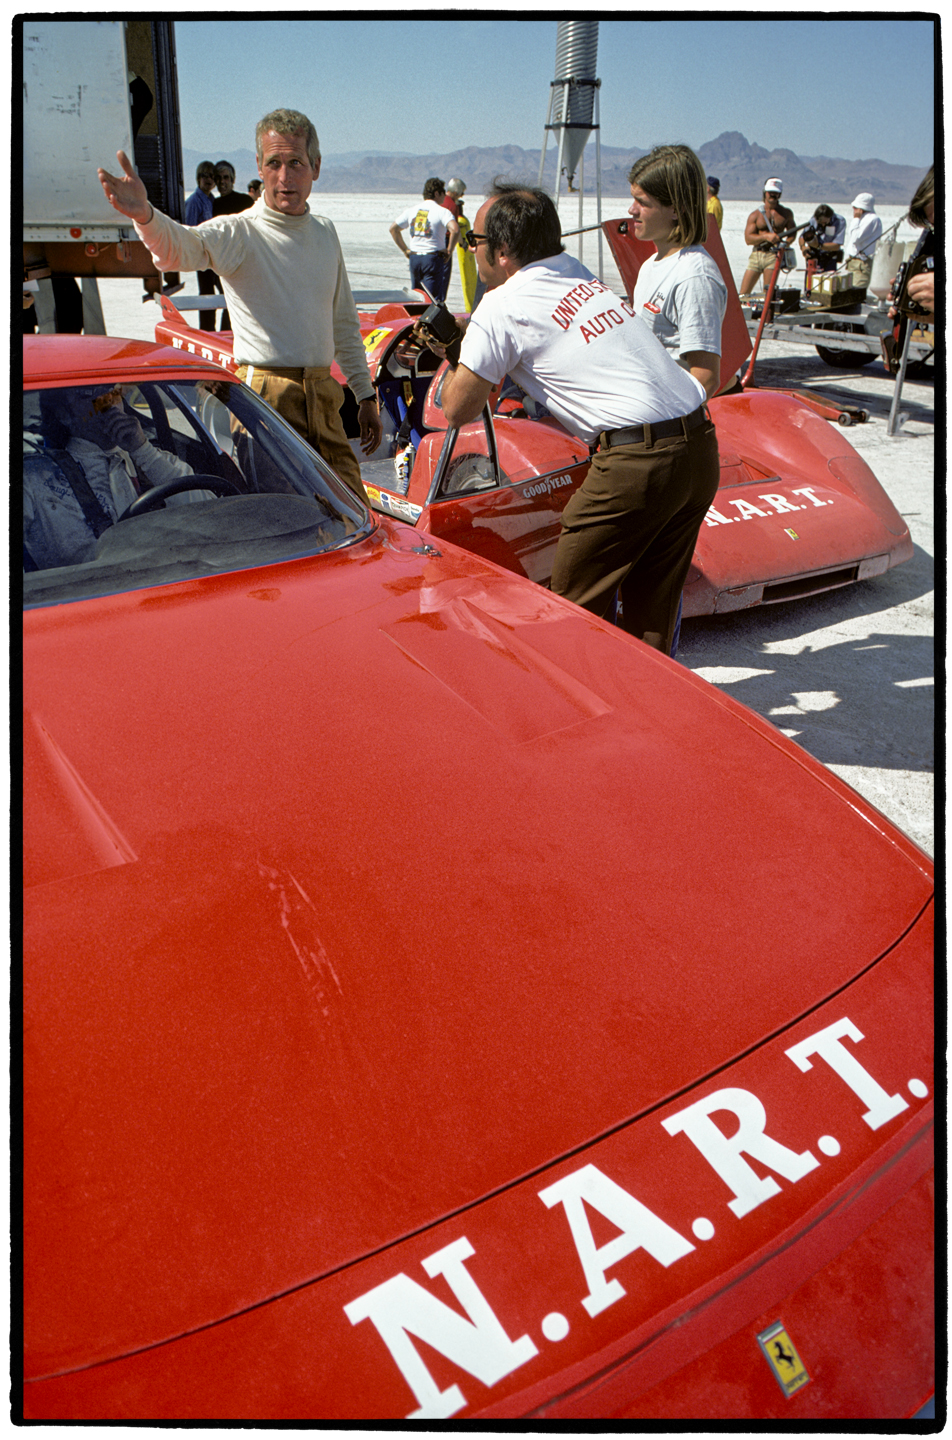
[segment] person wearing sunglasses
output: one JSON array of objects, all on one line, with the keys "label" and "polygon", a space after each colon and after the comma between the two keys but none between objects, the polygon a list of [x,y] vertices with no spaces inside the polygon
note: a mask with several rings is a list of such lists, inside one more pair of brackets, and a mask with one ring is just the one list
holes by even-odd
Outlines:
[{"label": "person wearing sunglasses", "polygon": [[495,386],[508,375],[570,431],[588,443],[594,452],[588,476],[565,508],[550,588],[604,618],[621,588],[624,628],[663,653],[670,653],[680,597],[699,530],[719,484],[719,462],[714,427],[706,411],[704,386],[676,362],[630,306],[563,250],[558,212],[545,191],[498,180],[466,237],[488,291],[467,322],[458,353],[430,342],[430,348],[448,358],[452,372],[443,385],[441,400],[446,421],[454,428],[477,418]]}]

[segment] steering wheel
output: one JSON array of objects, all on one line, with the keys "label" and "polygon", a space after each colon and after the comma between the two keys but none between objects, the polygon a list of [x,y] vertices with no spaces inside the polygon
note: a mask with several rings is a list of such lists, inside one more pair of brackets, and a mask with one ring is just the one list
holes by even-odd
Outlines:
[{"label": "steering wheel", "polygon": [[116,523],[147,513],[162,506],[166,499],[178,493],[193,490],[209,490],[220,496],[236,495],[240,494],[238,487],[231,481],[218,476],[205,474],[201,475],[194,474],[187,476],[182,476],[147,490],[134,501],[118,518]]}]

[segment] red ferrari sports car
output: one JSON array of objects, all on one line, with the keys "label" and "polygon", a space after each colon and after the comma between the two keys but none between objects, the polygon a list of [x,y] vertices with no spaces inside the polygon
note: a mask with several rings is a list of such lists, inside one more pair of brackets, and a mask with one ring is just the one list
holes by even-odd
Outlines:
[{"label": "red ferrari sports car", "polygon": [[[872,472],[839,427],[820,417],[807,394],[754,389],[713,399],[708,406],[717,429],[721,463],[720,489],[701,529],[682,600],[685,617],[732,611],[812,595],[881,574],[914,555],[909,529]],[[543,584],[549,582],[563,507],[588,472],[589,449],[551,417],[537,414],[533,402],[505,381],[478,420],[459,429],[448,428],[438,401],[445,370],[431,353],[408,345],[409,334],[426,305],[409,299],[405,304],[388,303],[362,319],[364,341],[386,428],[386,444],[368,461],[357,452],[372,508],[408,521],[423,533],[450,541]],[[231,332],[202,332],[189,325],[171,301],[162,296],[163,317],[156,328],[156,339],[234,368]],[[713,230],[707,245],[723,266],[732,299],[725,322],[725,382],[751,346],[718,233]],[[654,248],[618,232],[618,221],[605,228],[626,277],[632,284],[640,258]],[[349,393],[344,422],[356,437],[356,404]]]},{"label": "red ferrari sports car", "polygon": [[24,1379],[14,1401],[26,1421],[313,1421],[714,1418],[810,1423],[913,1415],[934,1389],[932,971],[933,873],[928,858],[865,801],[763,720],[637,640],[489,561],[363,506],[284,423],[220,367],[181,351],[101,337],[38,337],[24,341]]}]

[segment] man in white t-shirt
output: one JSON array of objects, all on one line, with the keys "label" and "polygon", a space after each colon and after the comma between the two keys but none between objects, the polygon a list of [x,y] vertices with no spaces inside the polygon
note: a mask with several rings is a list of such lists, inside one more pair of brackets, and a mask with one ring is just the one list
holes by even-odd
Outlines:
[{"label": "man in white t-shirt", "polygon": [[[452,253],[459,236],[459,227],[452,211],[445,206],[445,189],[443,180],[432,176],[423,187],[423,203],[406,210],[390,227],[391,238],[409,259],[411,287],[425,289],[435,300],[444,301],[449,283]],[[405,230],[409,233],[407,241],[402,237]]]},{"label": "man in white t-shirt", "polygon": [[470,320],[463,339],[442,351],[456,367],[442,388],[442,411],[453,427],[477,418],[493,387],[507,374],[572,432],[596,448],[586,480],[565,508],[550,588],[603,617],[621,587],[624,628],[666,654],[670,652],[678,605],[700,526],[716,492],[719,478],[717,445],[702,386],[668,354],[632,309],[575,259],[563,253],[558,213],[546,192],[497,182],[493,193],[477,214],[469,238],[487,291]]}]

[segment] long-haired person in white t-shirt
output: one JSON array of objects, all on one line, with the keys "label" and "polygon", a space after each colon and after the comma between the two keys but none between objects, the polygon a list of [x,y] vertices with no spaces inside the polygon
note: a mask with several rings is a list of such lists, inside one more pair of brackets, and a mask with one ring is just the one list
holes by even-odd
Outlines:
[{"label": "long-haired person in white t-shirt", "polygon": [[[707,208],[707,180],[698,156],[684,144],[661,145],[635,162],[628,175],[632,201],[629,211],[635,237],[653,243],[657,253],[642,264],[633,293],[633,308],[680,365],[692,374],[710,398],[720,389],[721,329],[727,302],[727,287],[715,262],[703,246],[710,218]],[[679,604],[671,655],[676,655],[680,636],[681,608]]]},{"label": "long-haired person in white t-shirt", "polygon": [[704,248],[708,223],[706,178],[698,156],[685,144],[661,145],[635,162],[628,175],[632,198],[629,212],[636,238],[654,243],[656,254],[642,265],[633,294],[633,308],[679,363],[701,383],[710,399],[720,387],[721,328],[727,304],[727,287],[714,260]]}]

